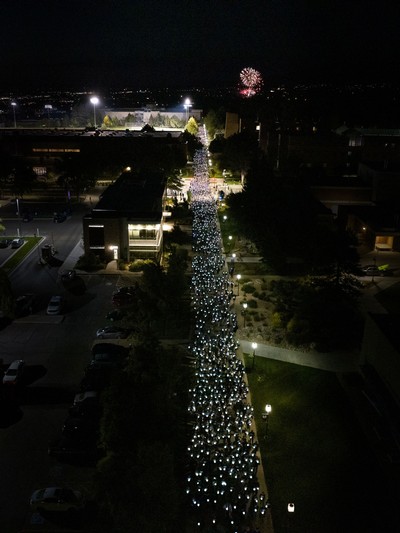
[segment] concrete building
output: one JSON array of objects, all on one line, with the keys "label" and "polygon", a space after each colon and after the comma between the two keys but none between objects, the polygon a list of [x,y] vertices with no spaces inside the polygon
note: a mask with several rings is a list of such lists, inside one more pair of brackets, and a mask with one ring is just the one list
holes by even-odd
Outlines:
[{"label": "concrete building", "polygon": [[60,161],[66,158],[83,157],[88,160],[99,161],[99,154],[105,161],[116,160],[122,161],[121,170],[125,166],[139,164],[146,158],[153,161],[164,157],[185,162],[187,157],[186,146],[182,139],[182,131],[147,132],[124,130],[113,130],[86,128],[82,129],[0,129],[0,153],[12,157],[18,158],[32,166],[38,175],[45,175],[49,172],[56,169]]},{"label": "concrete building", "polygon": [[146,172],[138,173],[126,171],[111,185],[107,188],[96,205],[89,214],[83,218],[84,249],[86,254],[91,252],[108,261],[115,259],[121,259],[129,261],[140,258],[151,258],[159,261],[162,249],[164,210],[166,195],[166,181],[162,174]]},{"label": "concrete building", "polygon": [[104,122],[110,121],[116,125],[128,128],[135,130],[139,130],[147,124],[153,127],[157,130],[166,131],[170,130],[172,131],[177,129],[182,131],[185,127],[187,122],[190,117],[194,117],[197,122],[201,121],[202,115],[202,110],[193,108],[191,106],[186,109],[178,108],[154,108],[111,109],[105,108],[100,110]]}]

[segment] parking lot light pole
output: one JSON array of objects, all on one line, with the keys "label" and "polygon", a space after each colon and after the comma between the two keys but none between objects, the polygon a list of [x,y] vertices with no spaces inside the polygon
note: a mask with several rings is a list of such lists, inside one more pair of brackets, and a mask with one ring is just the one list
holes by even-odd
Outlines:
[{"label": "parking lot light pole", "polygon": [[12,103],[11,101],[11,104],[13,111],[14,124],[14,128],[16,128],[16,113],[15,109],[17,105],[17,103],[13,101]]},{"label": "parking lot light pole", "polygon": [[246,313],[248,305],[247,302],[244,302],[243,305],[243,313],[244,325],[244,329],[246,326]]},{"label": "parking lot light pole", "polygon": [[291,517],[295,511],[295,507],[294,503],[288,503],[287,509],[288,511],[288,532],[289,530],[291,519]]},{"label": "parking lot light pole", "polygon": [[266,403],[265,410],[262,414],[262,418],[265,422],[265,438],[267,438],[268,434],[268,427],[269,415],[272,409],[271,405]]},{"label": "parking lot light pole", "polygon": [[93,107],[94,122],[94,126],[95,128],[97,127],[96,122],[96,106],[99,102],[99,100],[97,96],[94,96],[90,98],[90,102],[92,103]]},{"label": "parking lot light pole", "polygon": [[232,239],[233,239],[232,235],[230,235],[228,236],[228,240],[229,248],[228,253],[230,253],[232,245]]},{"label": "parking lot light pole", "polygon": [[374,268],[373,268],[371,281],[372,283],[374,282],[374,278],[376,267],[376,256],[374,256],[373,260],[374,264]]},{"label": "parking lot light pole", "polygon": [[255,367],[256,350],[258,346],[256,342],[253,342],[252,344],[253,352],[252,369],[252,371]]},{"label": "parking lot light pole", "polygon": [[239,283],[241,278],[241,274],[237,274],[236,276],[237,282],[238,291],[237,292],[237,296],[239,296],[240,290],[240,285]]}]

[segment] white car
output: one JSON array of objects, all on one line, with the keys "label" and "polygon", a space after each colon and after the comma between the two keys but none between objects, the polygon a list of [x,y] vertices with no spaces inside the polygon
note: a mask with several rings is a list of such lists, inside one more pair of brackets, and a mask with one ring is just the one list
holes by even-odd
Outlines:
[{"label": "white car", "polygon": [[16,249],[20,247],[24,244],[24,240],[20,238],[14,238],[11,243],[11,247],[12,249]]},{"label": "white car", "polygon": [[45,511],[60,511],[67,512],[76,511],[84,508],[84,501],[81,493],[67,488],[59,487],[51,487],[47,488],[39,489],[33,492],[30,499],[30,504],[31,510],[40,512]]},{"label": "white car", "polygon": [[25,368],[25,364],[24,360],[14,360],[10,365],[4,373],[3,382],[4,385],[16,385],[20,380]]},{"label": "white car", "polygon": [[97,401],[98,393],[97,391],[84,391],[86,392],[77,393],[74,398],[74,405],[76,405],[83,402],[90,401]]},{"label": "white car", "polygon": [[63,305],[63,297],[58,295],[54,295],[56,296],[52,296],[47,307],[47,315],[59,315],[62,313]]}]

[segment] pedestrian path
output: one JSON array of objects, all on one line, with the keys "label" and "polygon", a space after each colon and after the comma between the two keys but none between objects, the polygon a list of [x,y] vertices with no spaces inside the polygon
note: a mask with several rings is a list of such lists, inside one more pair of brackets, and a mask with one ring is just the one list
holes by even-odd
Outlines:
[{"label": "pedestrian path", "polygon": [[[304,352],[292,349],[283,348],[264,343],[257,342],[256,357],[262,357],[314,368],[334,372],[357,372],[360,361],[360,356],[359,352],[336,352],[322,353],[314,351]],[[243,353],[253,354],[252,342],[247,340],[238,338]]]}]

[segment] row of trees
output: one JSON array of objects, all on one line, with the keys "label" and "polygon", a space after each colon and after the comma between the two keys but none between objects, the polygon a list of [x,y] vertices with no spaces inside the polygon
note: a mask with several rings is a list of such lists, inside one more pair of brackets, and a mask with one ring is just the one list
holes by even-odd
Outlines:
[{"label": "row of trees", "polygon": [[94,480],[99,512],[93,531],[145,531],[149,533],[168,533],[181,528],[185,515],[182,485],[186,437],[185,422],[190,373],[182,364],[186,352],[176,347],[164,348],[158,339],[164,335],[164,324],[177,322],[179,316],[189,315],[186,278],[187,254],[172,247],[167,270],[148,260],[144,265],[141,283],[137,290],[137,298],[122,323],[134,329],[133,348],[124,371],[117,373],[111,385],[103,392],[102,401],[104,408],[101,424],[101,443],[106,456],[98,463]]},{"label": "row of trees", "polygon": [[[116,179],[126,166],[132,166],[137,172],[141,169],[163,171],[165,175],[175,187],[179,185],[179,170],[186,165],[187,157],[191,157],[198,145],[195,134],[197,125],[191,123],[189,128],[182,135],[181,145],[173,147],[168,145],[153,141],[152,137],[141,139],[133,151],[131,144],[116,143],[108,150],[99,150],[95,147],[88,146],[80,152],[60,157],[53,162],[52,174],[57,177],[57,182],[60,187],[78,199],[84,190],[93,186],[97,180],[108,178]],[[22,158],[10,156],[0,151],[0,191],[8,190],[18,198],[32,191],[34,187],[44,187],[43,182],[39,183],[36,175],[31,165]]]},{"label": "row of trees", "polygon": [[358,306],[358,298],[360,286],[356,279],[350,276],[342,275],[340,284],[336,283],[334,279],[327,277],[308,277],[295,280],[282,279],[271,282],[271,300],[275,301],[273,314],[269,325],[274,339],[286,340],[289,344],[303,349],[311,347],[323,352],[327,352],[337,349],[349,349],[358,348],[362,337],[363,321]]},{"label": "row of trees", "polygon": [[341,226],[340,221],[334,219],[331,213],[315,200],[309,189],[303,186],[302,182],[294,177],[277,175],[272,169],[266,156],[253,158],[247,171],[245,185],[242,192],[227,197],[226,201],[231,213],[238,223],[243,234],[255,242],[263,258],[274,272],[285,273],[291,260],[295,259],[297,263],[301,263],[303,271],[309,273],[356,272],[358,261],[355,238]]},{"label": "row of trees", "polygon": [[5,154],[0,151],[0,191],[8,190],[12,192],[13,195],[18,196],[22,196],[25,192],[30,192],[37,183],[37,176],[30,165],[23,161],[22,159]]}]

